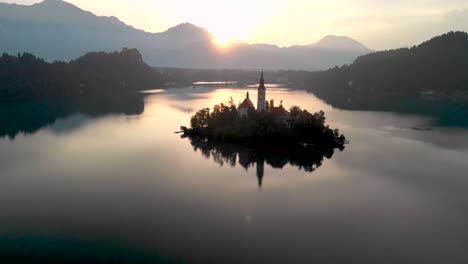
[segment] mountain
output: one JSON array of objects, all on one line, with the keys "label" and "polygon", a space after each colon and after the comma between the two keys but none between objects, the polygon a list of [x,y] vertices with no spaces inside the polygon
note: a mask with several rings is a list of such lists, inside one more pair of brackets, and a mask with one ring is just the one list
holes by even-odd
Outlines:
[{"label": "mountain", "polygon": [[166,49],[181,48],[190,43],[211,39],[209,32],[189,24],[182,24],[163,33],[148,33],[129,26],[114,17],[99,17],[89,12],[84,11],[66,2],[59,0],[46,0],[40,3],[28,6],[0,3],[0,48],[2,52],[14,53],[21,52],[29,52],[49,60],[70,60],[92,51],[117,51],[124,47],[136,47],[150,54],[158,49]]},{"label": "mountain", "polygon": [[370,98],[409,95],[418,95],[423,94],[441,97],[447,97],[468,98],[468,34],[464,32],[450,32],[411,48],[406,48],[377,52],[359,57],[353,64],[318,73],[314,73],[311,77],[311,87],[321,87],[313,92],[330,94],[331,93],[340,93],[350,97],[357,97]]},{"label": "mountain", "polygon": [[170,67],[203,68],[248,68],[257,69],[261,67],[268,69],[298,69],[315,70],[324,69],[353,62],[356,57],[371,52],[367,48],[355,41],[345,37],[329,36],[316,43],[311,45],[282,48],[274,45],[260,44],[251,45],[239,42],[231,46],[228,51],[220,48],[212,42],[212,34],[205,29],[186,23],[173,27],[162,33],[151,33],[136,29],[124,23],[115,17],[107,17],[97,16],[64,1],[58,0],[46,0],[40,3],[28,6],[0,3],[0,52],[12,53],[29,52],[50,61],[55,60],[70,60],[92,51],[116,51],[124,47],[135,48],[141,51],[146,62],[153,66]]},{"label": "mountain", "polygon": [[331,49],[347,51],[353,52],[352,51],[356,52],[369,53],[369,49],[367,48],[362,44],[350,38],[344,36],[340,36],[330,35],[325,37],[319,41],[313,44],[307,46],[307,47],[312,48],[318,48]]}]

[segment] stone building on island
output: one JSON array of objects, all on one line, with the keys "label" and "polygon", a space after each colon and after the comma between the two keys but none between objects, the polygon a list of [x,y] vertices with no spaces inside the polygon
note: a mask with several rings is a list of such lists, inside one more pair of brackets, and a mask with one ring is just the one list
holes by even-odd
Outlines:
[{"label": "stone building on island", "polygon": [[239,109],[239,114],[241,117],[248,116],[249,112],[253,111],[268,111],[275,114],[283,116],[289,116],[289,112],[284,108],[281,101],[280,106],[271,108],[267,110],[266,99],[266,89],[263,70],[261,73],[260,84],[258,88],[257,110],[256,110],[254,105],[250,99],[249,91],[247,92],[245,100],[240,104]]}]

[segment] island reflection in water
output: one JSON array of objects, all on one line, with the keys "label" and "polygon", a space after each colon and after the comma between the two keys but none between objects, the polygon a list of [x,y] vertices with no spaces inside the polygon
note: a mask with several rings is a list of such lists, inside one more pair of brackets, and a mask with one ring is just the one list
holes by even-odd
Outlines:
[{"label": "island reflection in water", "polygon": [[[195,152],[199,150],[207,159],[211,159],[222,167],[225,163],[234,168],[238,163],[247,170],[252,167],[256,166],[256,175],[258,179],[259,188],[261,188],[263,183],[265,163],[276,169],[282,169],[288,164],[310,173],[314,171],[322,165],[324,158],[331,159],[334,153],[334,149],[321,147],[295,145],[295,146],[286,148],[284,147],[258,148],[248,147],[237,144],[223,143],[196,136],[189,136],[188,138]],[[344,146],[339,149],[344,151]]]}]

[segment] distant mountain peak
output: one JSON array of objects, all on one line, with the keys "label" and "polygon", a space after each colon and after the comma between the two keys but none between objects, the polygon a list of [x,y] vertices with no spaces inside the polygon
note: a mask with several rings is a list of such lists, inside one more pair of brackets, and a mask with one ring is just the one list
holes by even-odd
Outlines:
[{"label": "distant mountain peak", "polygon": [[186,29],[185,28],[191,29],[200,28],[198,27],[197,26],[193,24],[188,22],[184,22],[184,23],[179,24],[169,29],[169,30],[172,29],[178,29],[182,28]]},{"label": "distant mountain peak", "polygon": [[62,4],[66,2],[62,0],[61,0],[44,0],[40,3],[45,4]]},{"label": "distant mountain peak", "polygon": [[175,37],[186,38],[196,40],[202,40],[211,41],[212,35],[209,31],[203,28],[187,22],[185,22],[170,28],[161,34],[169,35]]},{"label": "distant mountain peak", "polygon": [[183,22],[185,23],[182,23],[173,27],[172,27],[165,31],[166,33],[173,32],[179,32],[183,33],[190,32],[197,32],[195,31],[202,32],[208,32],[206,29],[199,27],[193,24],[188,22]]},{"label": "distant mountain peak", "polygon": [[[59,15],[66,14],[62,12],[65,12],[84,13],[91,14],[91,12],[85,11],[78,7],[68,2],[61,0],[45,0],[41,2],[30,6],[33,9],[37,9],[50,11],[53,15]],[[63,14],[58,14],[54,12],[58,12]]]},{"label": "distant mountain peak", "polygon": [[69,3],[62,0],[45,0],[43,1],[34,5],[39,6],[61,6],[61,7],[65,6],[70,7],[70,6],[75,7],[74,5]]},{"label": "distant mountain peak", "polygon": [[330,35],[328,35],[323,38],[317,42],[311,45],[309,45],[310,47],[325,48],[343,50],[354,50],[358,51],[369,52],[370,50],[362,44],[355,40],[351,38],[344,36]]}]

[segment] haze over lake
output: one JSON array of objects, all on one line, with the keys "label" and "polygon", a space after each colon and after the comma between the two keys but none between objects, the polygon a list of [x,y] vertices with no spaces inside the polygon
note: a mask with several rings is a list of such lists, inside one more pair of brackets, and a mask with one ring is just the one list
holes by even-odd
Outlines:
[{"label": "haze over lake", "polygon": [[[283,101],[286,108],[297,104],[312,112],[324,110],[330,127],[339,128],[350,142],[343,151],[336,150],[330,159],[325,157],[321,166],[311,173],[289,164],[277,169],[265,163],[263,182],[260,190],[255,166],[244,169],[237,157],[234,167],[220,155],[207,157],[175,132],[183,125],[187,126],[195,110],[229,100],[231,95],[236,103],[244,99],[248,88],[241,89],[204,87],[160,90],[144,94],[144,110],[138,101],[121,111],[127,115],[96,109],[85,114],[76,113],[54,116],[44,123],[31,112],[31,119],[40,129],[30,129],[27,134],[19,133],[12,139],[3,134],[0,143],[0,256],[26,255],[55,261],[99,259],[196,263],[347,263],[348,259],[355,263],[464,263],[468,261],[466,250],[468,206],[467,192],[468,128],[459,126],[442,127],[438,121],[426,116],[382,112],[348,111],[336,109],[308,92],[268,86],[268,97]],[[14,112],[16,106],[3,103],[1,107],[7,107]],[[256,102],[255,91],[252,100]]]}]

